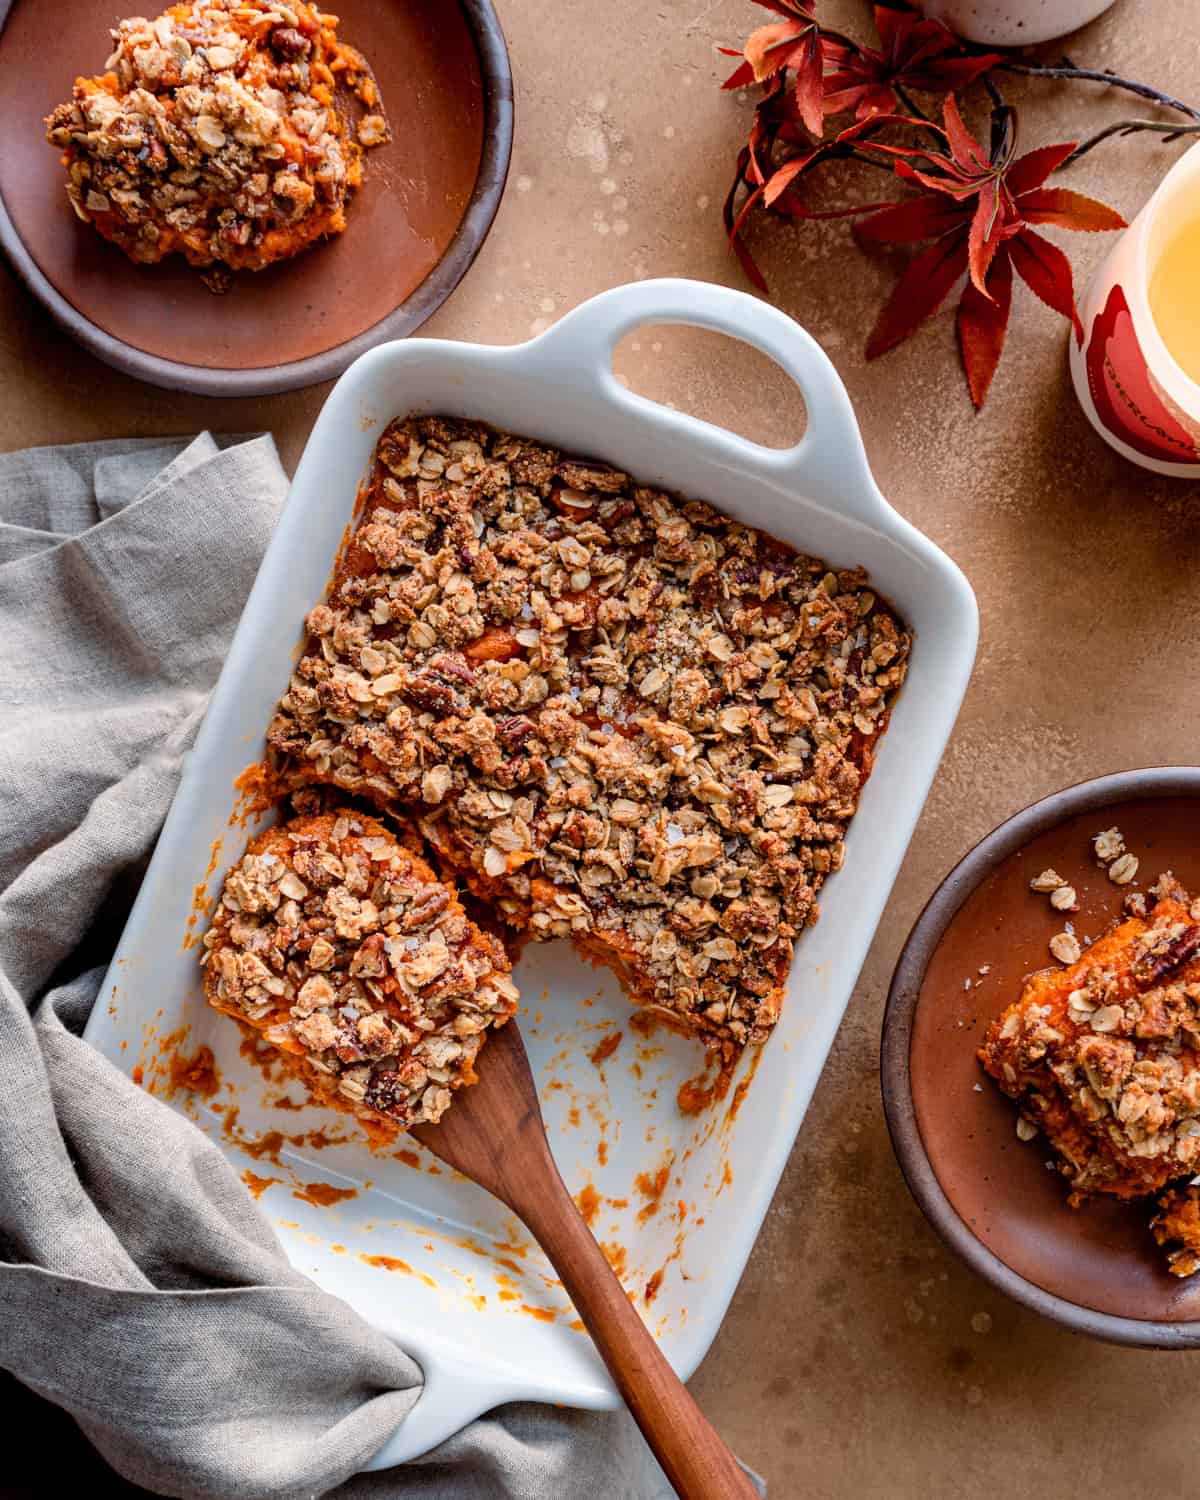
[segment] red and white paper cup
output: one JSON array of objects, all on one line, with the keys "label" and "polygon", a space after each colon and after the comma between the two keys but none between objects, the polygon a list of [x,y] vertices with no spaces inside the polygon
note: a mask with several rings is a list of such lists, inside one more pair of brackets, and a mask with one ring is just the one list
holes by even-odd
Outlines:
[{"label": "red and white paper cup", "polygon": [[1110,253],[1087,289],[1082,305],[1083,341],[1070,340],[1070,367],[1077,395],[1090,422],[1110,446],[1133,462],[1161,474],[1200,479],[1200,387],[1176,362],[1163,340],[1150,310],[1149,285],[1164,247],[1183,226],[1200,218],[1200,147],[1193,146],[1176,163]]}]

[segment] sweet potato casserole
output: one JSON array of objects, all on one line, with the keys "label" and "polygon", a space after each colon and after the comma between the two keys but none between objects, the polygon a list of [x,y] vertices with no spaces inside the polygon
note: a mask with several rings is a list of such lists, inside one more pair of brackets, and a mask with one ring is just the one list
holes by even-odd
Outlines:
[{"label": "sweet potato casserole", "polygon": [[76,79],[72,101],[58,106],[46,120],[48,141],[62,149],[74,211],[137,262],[152,263],[178,251],[193,265],[261,269],[345,228],[346,200],[362,179],[361,145],[379,144],[388,134],[381,115],[367,115],[353,132],[335,106],[334,87],[340,80],[355,88],[366,107],[378,105],[375,87],[362,56],[337,40],[335,20],[304,1],[276,5],[269,0],[197,0],[173,6],[157,19],[125,18],[112,33],[115,47],[100,77]]},{"label": "sweet potato casserole", "polygon": [[1075,1207],[1095,1193],[1135,1199],[1174,1186],[1152,1227],[1160,1242],[1168,1247],[1170,1268],[1181,1276],[1200,1269],[1200,1213],[1188,1180],[1200,1171],[1200,909],[1169,874],[1155,886],[1156,904],[1147,913],[1141,892],[1127,898],[1128,916],[1065,967],[1032,975],[1018,1000],[993,1023],[979,1054],[985,1068],[1019,1105],[1024,1119],[1042,1130],[1059,1156]]},{"label": "sweet potato casserole", "polygon": [[204,947],[205,992],[210,1004],[261,1034],[309,1084],[317,1096],[369,1117],[382,1116],[404,1126],[438,1119],[450,1104],[453,1090],[474,1080],[473,1065],[488,1026],[504,1023],[515,1011],[517,994],[502,945],[469,921],[453,891],[379,823],[351,809],[287,821],[257,836],[227,878]]},{"label": "sweet potato casserole", "polygon": [[543,939],[565,936],[619,974],[632,1000],[702,1039],[724,1064],[766,1035],[777,1017],[795,936],[816,918],[819,889],[843,861],[843,839],[907,665],[910,635],[857,569],[835,570],[711,508],[474,421],[430,417],[393,421],[381,438],[358,525],[340,559],[326,598],[309,613],[307,645],[267,736],[285,789],[325,784],[418,826],[442,866],[521,932]]}]

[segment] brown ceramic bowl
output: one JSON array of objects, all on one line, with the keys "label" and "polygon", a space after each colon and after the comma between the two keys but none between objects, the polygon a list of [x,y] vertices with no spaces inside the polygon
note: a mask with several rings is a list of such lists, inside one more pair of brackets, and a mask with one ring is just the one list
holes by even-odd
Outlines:
[{"label": "brown ceramic bowl", "polygon": [[206,395],[253,396],[293,389],[336,377],[368,347],[413,332],[446,299],[470,265],[491,226],[502,193],[511,153],[513,122],[512,80],[504,38],[490,0],[339,0],[340,36],[367,54],[378,81],[393,134],[391,142],[366,154],[366,181],[349,206],[347,232],[293,259],[256,273],[239,273],[229,294],[215,297],[179,256],[152,267],[136,265],[70,211],[62,169],[44,136],[43,117],[70,94],[75,75],[98,73],[109,50],[109,30],[123,14],[157,14],[169,0],[156,0],[147,11],[120,0],[0,0],[0,244],[21,280],[68,332],[107,364],[154,384]]},{"label": "brown ceramic bowl", "polygon": [[1065,919],[1028,888],[1031,877],[1051,866],[1077,887],[1081,910],[1070,918],[1081,935],[1098,936],[1119,913],[1123,891],[1111,884],[1091,854],[1091,835],[1115,823],[1141,862],[1136,887],[1145,889],[1167,868],[1194,892],[1200,892],[1200,768],[1153,768],[1103,777],[1051,795],[1005,822],[966,856],[936,891],[907,940],[893,979],[884,1021],[881,1067],[885,1111],[894,1146],[909,1187],[933,1226],[967,1263],[1000,1290],[1072,1330],[1125,1344],[1165,1348],[1200,1348],[1200,1278],[1171,1277],[1148,1229],[1152,1204],[1096,1199],[1078,1212],[1068,1207],[1063,1179],[1046,1165],[1052,1153],[1041,1135],[1026,1145],[1016,1137],[1016,1109],[984,1073],[974,1055],[991,1020],[1019,994],[1025,976],[1053,963],[1046,944]]}]

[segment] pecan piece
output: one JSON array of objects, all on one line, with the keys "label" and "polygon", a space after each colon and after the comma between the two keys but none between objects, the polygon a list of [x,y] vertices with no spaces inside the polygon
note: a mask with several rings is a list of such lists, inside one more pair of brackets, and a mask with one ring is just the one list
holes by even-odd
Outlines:
[{"label": "pecan piece", "polygon": [[281,55],[293,60],[305,55],[311,50],[311,41],[295,27],[277,26],[269,33],[269,43],[272,49]]},{"label": "pecan piece", "polygon": [[1135,965],[1134,976],[1139,986],[1148,986],[1159,982],[1191,961],[1200,951],[1200,925],[1191,925],[1159,950],[1150,953]]}]

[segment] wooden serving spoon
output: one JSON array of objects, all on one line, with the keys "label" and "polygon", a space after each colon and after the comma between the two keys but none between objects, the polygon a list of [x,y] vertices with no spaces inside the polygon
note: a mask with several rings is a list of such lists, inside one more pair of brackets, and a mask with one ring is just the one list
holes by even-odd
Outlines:
[{"label": "wooden serving spoon", "polygon": [[435,1155],[498,1197],[526,1224],[550,1260],[649,1445],[682,1500],[757,1500],[758,1492],[670,1366],[625,1293],[563,1183],[549,1149],[534,1080],[515,1020],[492,1033],[480,1055],[479,1082],[457,1093],[453,1105],[438,1124],[413,1127],[412,1134]]}]

